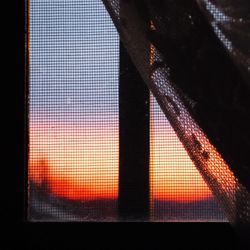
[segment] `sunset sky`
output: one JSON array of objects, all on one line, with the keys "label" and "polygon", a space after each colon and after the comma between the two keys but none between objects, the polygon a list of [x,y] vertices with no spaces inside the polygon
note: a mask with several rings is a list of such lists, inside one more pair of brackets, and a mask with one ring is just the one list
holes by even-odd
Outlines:
[{"label": "sunset sky", "polygon": [[[46,177],[52,192],[56,195],[75,200],[90,200],[104,198],[117,198],[118,194],[119,136],[118,89],[119,67],[119,36],[109,16],[101,2],[93,1],[30,0],[30,110],[29,179],[39,184]],[[211,193],[198,172],[175,134],[156,103],[151,96],[150,159],[150,182],[152,199],[179,201],[185,202],[202,200],[211,197]]]}]

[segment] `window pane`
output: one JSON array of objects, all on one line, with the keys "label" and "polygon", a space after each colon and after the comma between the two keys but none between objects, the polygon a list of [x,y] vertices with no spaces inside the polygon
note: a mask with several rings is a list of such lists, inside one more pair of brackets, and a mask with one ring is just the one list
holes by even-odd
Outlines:
[{"label": "window pane", "polygon": [[150,105],[151,103],[150,136],[150,172],[151,194],[151,221],[202,221],[206,222],[211,221],[228,221],[225,217],[208,187],[188,155],[165,116],[161,110],[152,94],[151,96]]},{"label": "window pane", "polygon": [[[119,109],[118,97],[119,75],[119,36],[110,18],[101,1],[57,0],[30,0],[30,42],[29,46],[30,62],[29,129],[29,164],[28,168],[29,186],[29,199],[28,216],[31,221],[46,221],[50,220],[59,221],[113,221],[117,221],[119,150]],[[224,217],[216,203],[211,193],[193,164],[188,155],[153,98],[151,96],[150,155],[151,221],[226,221]]]},{"label": "window pane", "polygon": [[117,211],[118,181],[118,85],[119,61],[119,40],[117,32],[101,1],[86,1],[72,0],[68,1],[56,0],[30,0],[30,75],[29,122],[29,220],[115,220]]}]

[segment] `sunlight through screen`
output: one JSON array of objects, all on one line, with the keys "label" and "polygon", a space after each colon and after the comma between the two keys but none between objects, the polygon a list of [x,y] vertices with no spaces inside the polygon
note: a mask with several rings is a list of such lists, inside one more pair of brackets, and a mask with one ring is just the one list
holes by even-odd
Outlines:
[{"label": "sunlight through screen", "polygon": [[[28,100],[29,108],[29,152],[28,175],[29,188],[28,193],[28,217],[30,221],[118,221],[119,151],[119,36],[102,2],[94,0],[83,1],[75,0],[29,0],[29,96]],[[188,155],[156,103],[151,96],[150,141],[150,173],[151,221],[221,221],[225,220],[211,193],[193,164]]]},{"label": "sunlight through screen", "polygon": [[151,220],[156,221],[199,221],[203,222],[214,221],[226,221],[226,219],[207,185],[203,179],[188,155],[165,116],[161,110],[154,97],[151,95],[150,104],[150,112],[151,116],[150,123],[150,173],[151,195]]},{"label": "sunlight through screen", "polygon": [[97,1],[86,1],[72,0],[68,1],[54,0],[30,0],[30,81],[29,112],[29,219],[34,220],[115,220],[117,216],[118,178],[118,90],[119,56],[119,38],[116,30],[102,3]]}]

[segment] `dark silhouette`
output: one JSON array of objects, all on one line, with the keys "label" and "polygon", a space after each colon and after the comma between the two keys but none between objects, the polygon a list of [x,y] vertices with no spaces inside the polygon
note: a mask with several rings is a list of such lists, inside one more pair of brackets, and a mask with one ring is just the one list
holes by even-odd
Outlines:
[{"label": "dark silhouette", "polygon": [[[239,69],[234,63],[227,50],[219,40],[209,23],[194,0],[168,0],[164,1],[160,0],[150,0],[146,1],[138,1],[137,4],[138,13],[144,18],[145,22],[152,21],[154,26],[154,31],[149,27],[146,31],[148,38],[164,57],[164,61],[152,66],[161,68],[163,63],[168,67],[169,71],[170,79],[177,87],[184,96],[192,102],[190,106],[190,111],[199,125],[205,132],[214,145],[228,163],[234,174],[245,187],[250,191],[250,159],[248,155],[250,148],[250,85]],[[141,3],[144,8],[139,8]],[[208,158],[207,153],[203,157]],[[234,35],[231,33],[229,39]]]},{"label": "dark silhouette", "polygon": [[39,163],[38,170],[40,180],[40,186],[39,184],[40,190],[41,190],[45,193],[49,193],[50,192],[49,179],[49,167],[48,160],[44,159],[40,159]]}]

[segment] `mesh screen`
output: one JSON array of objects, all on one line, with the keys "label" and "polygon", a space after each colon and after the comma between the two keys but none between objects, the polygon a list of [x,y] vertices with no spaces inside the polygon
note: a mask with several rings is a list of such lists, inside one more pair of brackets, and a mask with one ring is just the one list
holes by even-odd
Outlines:
[{"label": "mesh screen", "polygon": [[40,220],[73,221],[86,220],[91,221],[116,220],[118,188],[118,155],[119,151],[118,136],[118,84],[119,62],[119,38],[110,18],[102,3],[93,1],[30,0],[29,5],[30,45],[29,49],[30,59],[29,131],[29,220]]},{"label": "mesh screen", "polygon": [[223,221],[227,221],[226,217],[218,205],[212,193],[187,153],[161,109],[152,94],[150,101],[151,106],[150,115],[151,113],[150,126],[150,166],[151,212],[151,221],[167,221],[172,222],[181,221],[186,222],[197,221],[202,222]]},{"label": "mesh screen", "polygon": [[[250,195],[246,188],[235,176],[223,158],[218,152],[191,114],[195,104],[190,100],[178,89],[169,76],[170,69],[164,60],[162,54],[155,48],[155,55],[150,64],[146,59],[150,42],[148,34],[150,18],[145,11],[145,6],[148,6],[147,10],[158,24],[158,31],[164,33],[164,26],[161,26],[162,17],[167,14],[157,16],[157,12],[153,12],[155,3],[162,3],[163,1],[119,1],[113,0],[104,0],[105,5],[111,16],[119,32],[120,36],[130,55],[134,63],[155,97],[160,106],[198,170],[213,192],[224,211],[228,219],[233,223],[249,223],[250,219]],[[174,5],[176,1],[164,1],[170,5],[169,8]],[[177,16],[179,24],[183,24],[182,16]],[[192,15],[185,15],[187,19],[192,23]],[[172,30],[174,36],[178,37],[181,33]],[[192,1],[186,1],[187,5]],[[180,9],[183,6],[181,2]],[[187,35],[190,36],[187,31]]]},{"label": "mesh screen", "polygon": [[[101,1],[94,1],[29,0],[29,81],[29,158],[28,175],[29,181],[28,216],[30,221],[118,221],[118,215],[119,119],[118,101],[119,67],[119,36],[110,18]],[[225,220],[210,191],[201,177],[205,179],[223,207],[230,220],[235,219],[235,200],[243,200],[241,208],[244,213],[249,207],[249,194],[238,182],[224,161],[189,114],[181,96],[168,80],[168,69],[163,67],[156,69],[149,77],[150,64],[144,61],[149,43],[142,34],[136,14],[129,6],[123,13],[122,22],[124,26],[120,26],[120,3],[115,1],[104,1],[119,31],[122,38],[145,81],[149,86],[165,114],[164,116],[155,101],[151,99],[151,121],[150,130],[151,166],[150,175],[151,197],[151,221],[212,221]],[[154,62],[162,56],[154,49]]]}]

